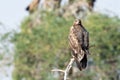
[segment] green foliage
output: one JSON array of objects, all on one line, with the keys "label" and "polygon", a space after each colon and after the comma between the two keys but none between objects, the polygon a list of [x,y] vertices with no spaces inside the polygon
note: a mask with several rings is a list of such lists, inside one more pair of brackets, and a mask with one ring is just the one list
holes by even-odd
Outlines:
[{"label": "green foliage", "polygon": [[[37,77],[41,79],[42,76],[42,80],[46,80],[47,78],[46,74],[47,75],[51,73],[52,66],[53,67],[57,66],[56,67],[60,66],[63,68],[65,63],[68,59],[69,57],[68,44],[67,40],[68,40],[67,36],[68,37],[69,28],[72,24],[68,21],[63,18],[57,17],[53,15],[55,14],[49,13],[45,13],[44,17],[42,18],[42,22],[41,24],[36,26],[33,28],[29,27],[31,26],[25,26],[29,24],[30,18],[27,19],[21,26],[21,32],[17,34],[15,34],[15,38],[13,40],[14,44],[15,42],[16,47],[15,62],[15,66],[16,68],[13,74],[15,80],[20,80],[25,77],[25,79],[29,80],[33,80],[37,79]],[[36,73],[37,75],[36,77],[34,74],[32,74],[37,71],[34,71],[35,70],[39,71]],[[28,79],[31,75],[32,78]],[[59,66],[58,64],[59,62]],[[49,78],[48,80],[50,80]],[[66,55],[68,56],[65,56]],[[33,70],[33,73],[32,72]]]},{"label": "green foliage", "polygon": [[120,42],[118,38],[120,37],[119,30],[120,23],[119,22],[120,20],[116,18],[110,18],[107,16],[105,15],[95,14],[91,16],[89,16],[87,21],[85,21],[85,26],[88,26],[88,30],[90,34],[90,41],[91,45],[94,44],[95,46],[93,52],[92,50],[92,54],[96,56],[99,55],[99,58],[102,60],[109,59],[107,58],[112,58],[118,56],[119,53],[118,53],[120,50],[120,45],[117,44],[120,44]]},{"label": "green foliage", "polygon": [[[13,76],[14,80],[23,80],[21,79],[28,80],[56,80],[51,73],[52,68],[61,68],[61,69],[65,68],[67,61],[69,61],[70,55],[69,47],[68,42],[68,38],[69,30],[74,20],[73,18],[65,19],[66,18],[56,16],[54,13],[50,13],[46,12],[47,13],[41,13],[42,17],[41,22],[39,25],[34,26],[30,26],[31,19],[30,17],[28,18],[22,23],[21,28],[21,32],[14,35],[13,41],[15,44],[15,53],[14,57],[15,69],[13,73]],[[93,59],[94,65],[98,67],[99,68],[90,68],[85,71],[80,73],[81,74],[85,75],[86,76],[82,76],[73,78],[73,80],[92,80],[96,75],[97,77],[97,73],[102,74],[110,69],[108,66],[108,64],[104,64],[106,60],[113,59],[118,59],[116,58],[119,54],[120,50],[120,40],[119,42],[120,32],[119,28],[120,24],[120,20],[115,18],[110,18],[107,16],[95,13],[94,14],[87,16],[87,19],[82,21],[87,30],[89,31],[90,35],[90,45],[95,45],[95,47],[90,48],[91,55],[89,57]],[[105,79],[104,79],[104,75],[103,77],[104,80],[108,80],[106,76]]]}]

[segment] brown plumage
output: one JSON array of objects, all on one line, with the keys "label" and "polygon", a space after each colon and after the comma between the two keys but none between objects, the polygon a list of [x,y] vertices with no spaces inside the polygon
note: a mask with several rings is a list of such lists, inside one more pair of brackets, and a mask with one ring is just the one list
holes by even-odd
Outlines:
[{"label": "brown plumage", "polygon": [[96,0],[87,0],[89,6],[89,10],[92,11],[94,7]]},{"label": "brown plumage", "polygon": [[74,56],[77,66],[80,70],[85,69],[87,65],[87,54],[89,54],[89,35],[87,31],[83,26],[80,20],[78,18],[74,23],[72,27],[70,28],[69,39],[69,44],[73,54],[72,55]]},{"label": "brown plumage", "polygon": [[27,6],[26,10],[30,12],[31,13],[35,11],[38,7],[40,0],[34,0]]}]

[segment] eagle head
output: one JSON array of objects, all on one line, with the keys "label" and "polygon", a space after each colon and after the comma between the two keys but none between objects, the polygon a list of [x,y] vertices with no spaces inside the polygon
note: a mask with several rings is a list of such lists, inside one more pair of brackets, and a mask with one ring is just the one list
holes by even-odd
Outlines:
[{"label": "eagle head", "polygon": [[74,25],[80,25],[81,24],[81,20],[80,19],[76,19],[74,23]]}]

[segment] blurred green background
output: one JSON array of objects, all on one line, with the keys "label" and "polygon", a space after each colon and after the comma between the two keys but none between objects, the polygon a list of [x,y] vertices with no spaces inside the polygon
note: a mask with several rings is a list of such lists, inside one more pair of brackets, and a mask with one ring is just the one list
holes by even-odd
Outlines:
[{"label": "blurred green background", "polygon": [[[62,80],[63,78],[63,74],[58,72],[51,72],[52,69],[56,69],[57,68],[61,69],[65,69],[71,57],[71,54],[68,43],[68,36],[70,27],[72,26],[76,16],[73,15],[72,12],[67,11],[64,13],[58,12],[62,9],[61,8],[57,8],[57,9],[49,11],[49,10],[40,11],[38,10],[28,16],[21,24],[21,29],[20,33],[16,32],[12,36],[11,42],[14,43],[15,48],[14,61],[14,65],[15,67],[13,71],[13,80]],[[120,19],[116,17],[110,17],[104,14],[98,13],[100,12],[88,11],[86,10],[85,12],[76,14],[79,16],[81,13],[83,17],[80,17],[84,26],[88,31],[90,35],[90,45],[94,45],[96,46],[90,48],[90,53],[92,54],[88,56],[88,66],[86,70],[80,71],[76,68],[76,65],[73,65],[72,72],[69,76],[68,74],[69,80],[119,80],[120,78],[120,53],[119,55],[120,49]],[[2,41],[3,40],[8,37],[11,33],[7,33],[2,37]],[[78,3],[73,1],[70,5],[75,5]],[[69,6],[65,6],[65,9],[69,9]],[[72,8],[75,9],[76,7]]]}]

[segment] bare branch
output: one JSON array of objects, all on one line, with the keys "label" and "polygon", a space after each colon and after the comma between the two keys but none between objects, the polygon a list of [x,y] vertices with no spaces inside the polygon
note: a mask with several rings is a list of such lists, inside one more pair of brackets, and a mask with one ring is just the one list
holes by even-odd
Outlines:
[{"label": "bare branch", "polygon": [[50,71],[56,72],[55,71],[59,72],[63,72],[64,74],[64,70],[58,69],[54,69]]},{"label": "bare branch", "polygon": [[71,59],[65,70],[58,69],[50,70],[53,71],[57,71],[65,73],[64,74],[64,80],[67,80],[67,76],[69,72],[70,68],[71,69],[73,62],[74,64],[75,58],[74,57],[72,58]]}]

